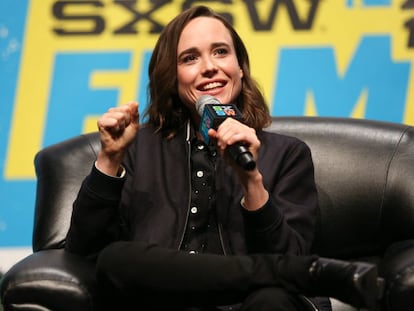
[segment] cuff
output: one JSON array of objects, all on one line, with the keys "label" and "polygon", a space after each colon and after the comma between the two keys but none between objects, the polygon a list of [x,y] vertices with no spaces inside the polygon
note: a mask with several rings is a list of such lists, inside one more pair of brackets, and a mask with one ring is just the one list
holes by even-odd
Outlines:
[{"label": "cuff", "polygon": [[94,164],[90,174],[87,178],[87,183],[88,189],[94,193],[98,196],[102,198],[113,200],[119,200],[122,190],[124,184],[126,179],[125,175],[125,168],[120,177],[113,177],[105,174],[98,170]]},{"label": "cuff", "polygon": [[280,212],[271,199],[270,195],[269,198],[265,204],[259,209],[254,211],[250,211],[243,208],[244,198],[240,202],[244,217],[246,226],[250,228],[254,228],[255,231],[260,231],[265,229],[273,225],[278,222],[281,217],[281,213]]}]

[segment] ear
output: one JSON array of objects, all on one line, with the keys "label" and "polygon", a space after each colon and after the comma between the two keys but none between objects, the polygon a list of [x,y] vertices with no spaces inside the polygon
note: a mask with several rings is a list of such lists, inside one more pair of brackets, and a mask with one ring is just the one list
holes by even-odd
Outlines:
[{"label": "ear", "polygon": [[244,76],[243,70],[240,68],[240,78],[242,79]]}]

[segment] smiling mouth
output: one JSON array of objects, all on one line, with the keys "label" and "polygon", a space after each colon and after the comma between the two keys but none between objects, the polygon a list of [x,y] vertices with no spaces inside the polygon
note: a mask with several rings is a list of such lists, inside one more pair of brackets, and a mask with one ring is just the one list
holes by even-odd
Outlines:
[{"label": "smiling mouth", "polygon": [[224,85],[224,83],[220,82],[212,82],[210,83],[209,83],[200,87],[200,90],[205,91],[211,90],[216,88],[223,87]]}]

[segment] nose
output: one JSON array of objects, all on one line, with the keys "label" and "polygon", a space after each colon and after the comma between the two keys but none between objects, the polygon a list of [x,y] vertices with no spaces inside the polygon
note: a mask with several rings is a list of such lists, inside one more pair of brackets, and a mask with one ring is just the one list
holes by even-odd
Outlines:
[{"label": "nose", "polygon": [[208,76],[217,72],[217,65],[215,61],[210,57],[204,57],[202,63],[202,74]]}]

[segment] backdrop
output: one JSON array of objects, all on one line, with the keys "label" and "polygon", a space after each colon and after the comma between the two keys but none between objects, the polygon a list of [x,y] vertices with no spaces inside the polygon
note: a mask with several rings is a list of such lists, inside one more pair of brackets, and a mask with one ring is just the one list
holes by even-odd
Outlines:
[{"label": "backdrop", "polygon": [[208,1],[184,0],[103,0],[90,1],[25,0],[0,0],[0,247],[30,247],[32,230],[35,187],[33,160],[35,153],[41,148],[78,134],[96,130],[96,118],[111,106],[138,99],[142,113],[146,103],[147,67],[153,46],[161,30],[176,14],[189,7],[199,4],[208,5],[226,16],[234,25],[247,45],[250,55],[253,75],[261,85],[273,115],[335,116],[374,119],[414,124],[414,86],[412,65],[414,61],[414,0],[399,1],[383,0],[235,0]]}]

